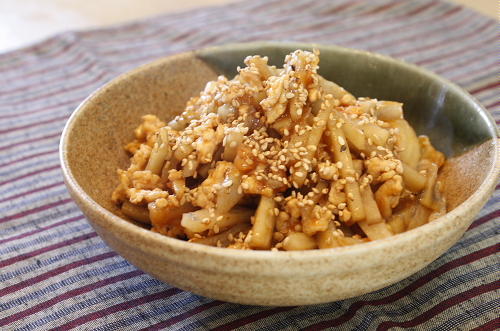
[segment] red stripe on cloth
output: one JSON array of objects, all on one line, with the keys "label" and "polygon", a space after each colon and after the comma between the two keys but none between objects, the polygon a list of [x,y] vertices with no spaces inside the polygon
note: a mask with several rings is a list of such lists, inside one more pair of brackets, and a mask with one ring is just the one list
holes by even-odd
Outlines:
[{"label": "red stripe on cloth", "polygon": [[203,47],[208,46],[208,45],[216,42],[220,37],[221,36],[215,35],[214,35],[202,41],[198,44],[198,47],[202,48]]},{"label": "red stripe on cloth", "polygon": [[0,297],[5,296],[9,294],[27,287],[36,286],[35,284],[69,271],[76,268],[117,256],[116,252],[108,252],[103,254],[97,255],[90,258],[87,258],[67,264],[49,271],[13,285],[7,287],[0,290]]},{"label": "red stripe on cloth", "polygon": [[500,318],[496,318],[490,321],[471,330],[472,331],[490,331],[499,330],[500,328]]},{"label": "red stripe on cloth", "polygon": [[354,4],[358,4],[362,2],[360,1],[350,1],[343,4],[325,11],[318,13],[318,15],[323,16],[328,16],[332,14],[336,14],[343,11],[348,8],[353,6]]},{"label": "red stripe on cloth", "polygon": [[28,144],[35,142],[39,142],[43,140],[52,138],[61,136],[61,132],[57,132],[57,133],[44,136],[30,139],[21,141],[16,143],[11,143],[4,146],[0,146],[0,151],[6,150],[23,145]]},{"label": "red stripe on cloth", "polygon": [[[326,22],[319,23],[310,25],[306,27],[302,27],[297,31],[300,33],[311,31],[317,31],[326,30],[330,27],[337,25],[344,20],[349,18],[347,17],[341,17],[337,20],[333,20]],[[331,9],[331,11],[334,10],[336,15],[340,14],[346,10],[361,4],[364,2],[362,1],[353,1],[346,4],[341,5],[335,8]],[[273,31],[266,35],[270,36],[277,32]],[[361,16],[363,12],[362,11],[356,14],[359,16]],[[362,8],[364,6],[359,6]]]},{"label": "red stripe on cloth", "polygon": [[133,271],[118,275],[90,284],[68,291],[62,294],[33,306],[25,310],[17,312],[4,318],[0,319],[0,326],[4,326],[37,313],[65,300],[90,292],[102,287],[110,285],[145,274],[139,270],[135,270]]},{"label": "red stripe on cloth", "polygon": [[[162,43],[172,44],[172,35],[169,30],[177,31],[181,22],[172,20],[173,17],[178,16],[186,16],[186,13],[179,15],[175,15],[169,14],[168,16],[167,25],[163,20],[160,26],[154,24],[153,26],[157,28],[152,31],[148,31],[146,35],[121,38],[122,36],[121,29],[119,35],[114,35],[110,38],[102,39],[98,41],[98,48],[106,47],[106,45],[119,46],[141,43],[138,47],[128,47],[124,50],[123,48],[106,50],[102,51],[98,49],[98,56],[118,54],[127,52],[128,55],[136,49],[144,50],[144,42],[148,43],[158,36],[163,34]],[[182,20],[189,20],[192,22],[201,22],[207,17],[212,16],[210,8],[203,8],[203,10],[193,10],[189,12],[188,17],[179,18]],[[274,17],[266,12],[258,17],[264,20],[267,16]],[[283,0],[289,7],[291,3],[287,0]],[[162,18],[158,17],[154,20],[158,21]],[[153,40],[157,42],[159,40]],[[83,32],[85,35],[86,31]]]},{"label": "red stripe on cloth", "polygon": [[304,2],[303,4],[296,7],[290,6],[293,2],[287,1],[286,5],[281,7],[280,9],[280,13],[283,17],[284,16],[287,14],[296,13],[300,13],[307,10],[311,7],[311,3],[307,2]]},{"label": "red stripe on cloth", "polygon": [[33,158],[47,155],[52,154],[54,154],[58,152],[58,149],[54,149],[56,150],[53,150],[37,153],[30,155],[25,156],[21,158],[10,161],[3,164],[0,164],[0,168],[4,167]]},{"label": "red stripe on cloth", "polygon": [[437,4],[437,2],[429,2],[427,5],[420,7],[411,11],[407,13],[402,17],[409,17],[417,15],[430,8],[434,7],[435,4]]},{"label": "red stripe on cloth", "polygon": [[[0,182],[0,186],[8,184],[16,181],[22,179],[35,175],[39,175],[42,173],[50,171],[56,169],[60,168],[60,166],[61,165],[57,164],[56,165],[33,171],[23,175],[17,177],[11,178],[2,182]],[[1,220],[0,222],[1,224]]]},{"label": "red stripe on cloth", "polygon": [[378,7],[366,12],[363,13],[359,16],[366,16],[374,14],[379,14],[389,9],[398,5],[402,4],[404,2],[399,1],[395,1],[379,7]]},{"label": "red stripe on cloth", "polygon": [[[389,32],[385,30],[384,31],[380,31],[373,34],[367,34],[365,33],[362,35],[353,39],[349,39],[343,42],[344,45],[348,45],[353,44],[362,40],[371,39],[375,38],[380,35],[385,35]],[[446,13],[436,17],[430,17],[427,19],[422,19],[417,22],[411,23],[402,27],[398,27],[398,32],[410,28],[414,25],[419,25],[423,22],[428,21],[433,21],[444,17],[450,15],[455,12],[460,10],[456,8]],[[353,31],[367,29],[373,23],[369,23],[355,26],[346,30],[341,31],[342,34],[349,34]],[[395,21],[402,18],[411,17],[408,12],[388,19],[388,20]],[[437,4],[433,2],[433,3],[424,5],[420,7],[413,11],[418,13],[422,8],[424,10]],[[390,42],[385,44],[377,44],[376,48],[372,48],[372,50],[383,48],[385,46],[393,46],[394,42]],[[335,30],[334,32],[321,35],[321,37],[336,36],[339,32]],[[377,47],[380,45],[383,47]]]},{"label": "red stripe on cloth", "polygon": [[[28,65],[35,63],[39,63],[40,57],[36,57],[36,59],[31,61],[27,60],[19,62],[22,55],[27,54],[33,54],[31,53],[39,54],[43,49],[45,47],[52,51],[54,50],[50,44],[54,44],[58,46],[62,45],[63,47],[59,49],[57,47],[54,54],[46,53],[39,56],[48,56],[53,59],[54,58],[68,50],[68,49],[76,44],[72,43],[69,43],[65,40],[60,40],[61,37],[55,36],[30,47],[16,51],[14,51],[9,54],[2,56],[2,60],[10,60],[9,62],[19,61],[15,65],[11,63],[8,64],[7,68],[1,68],[4,64],[0,65],[0,73],[4,74],[8,72],[15,71]],[[47,46],[51,46],[50,48]]]},{"label": "red stripe on cloth", "polygon": [[[315,5],[311,5],[311,2],[305,2],[301,5],[297,7],[290,6],[288,4],[293,2],[288,1],[286,5],[281,9],[280,7],[280,13],[279,18],[283,18],[286,19],[290,17],[284,15],[292,15],[292,17],[297,17],[295,16],[298,12],[299,14],[309,10],[310,12],[313,10],[309,9]],[[343,11],[348,8],[352,7],[354,5],[361,3],[361,1],[357,0],[350,0],[345,3],[340,4],[336,7],[330,9],[330,12],[338,13]],[[317,14],[320,16],[325,16],[324,12],[318,12]],[[342,1],[335,1],[336,3],[340,3]],[[265,30],[265,27],[263,25],[262,30]]]},{"label": "red stripe on cloth", "polygon": [[[134,22],[121,26],[120,26],[119,30],[120,34],[118,35],[115,34],[116,29],[109,29],[108,27],[92,28],[94,29],[84,30],[78,31],[78,35],[82,37],[87,37],[91,39],[96,36],[99,37],[103,36],[107,36],[107,34],[111,34],[114,37],[120,41],[122,40],[127,41],[130,36],[125,35],[131,32],[135,33],[136,32],[147,28],[149,24],[146,22]],[[177,15],[173,14],[171,15],[175,17]],[[132,36],[135,37],[143,37],[141,36]],[[124,36],[121,36],[123,32]],[[123,37],[119,39],[118,37]],[[157,19],[160,17],[156,17]]]},{"label": "red stripe on cloth", "polygon": [[[166,55],[163,48],[160,53],[156,54],[157,53],[152,53],[147,55],[138,57],[133,59],[129,59],[122,61],[114,61],[115,65],[119,66],[130,65],[136,65],[140,63],[151,60],[161,55]],[[302,33],[309,30],[316,30],[321,27],[321,28],[325,28],[331,25],[332,26],[336,25],[340,22],[335,21],[334,23],[330,22],[317,24],[312,26],[308,26],[307,28],[301,28],[300,32]],[[182,49],[176,49],[176,51],[187,51],[192,50],[195,46],[187,46]],[[264,34],[260,34],[258,39],[264,39],[269,35]],[[125,49],[115,53],[121,53],[125,52],[130,53],[131,49]],[[269,38],[276,36],[276,32],[272,32],[269,36]],[[360,26],[357,26],[351,30],[356,30]],[[196,45],[199,47],[200,43],[203,44],[203,40]],[[213,38],[211,36],[206,39]],[[244,41],[252,41],[252,39]],[[145,46],[140,45],[141,48]],[[348,7],[341,9],[343,10]]]},{"label": "red stripe on cloth", "polygon": [[[35,84],[26,85],[9,90],[0,91],[0,97],[8,96],[12,94],[15,94],[20,92],[24,92],[33,88],[40,87],[42,83],[45,88],[49,84],[55,83],[63,81],[67,81],[87,72],[98,65],[94,62],[88,64],[84,67],[77,71],[76,72],[68,73],[63,72],[63,76],[59,76],[46,81],[39,82],[33,83]],[[58,67],[59,70],[67,68],[62,65]]]},{"label": "red stripe on cloth", "polygon": [[57,249],[72,245],[73,244],[93,238],[97,236],[97,233],[93,232],[92,233],[88,233],[74,238],[51,245],[29,252],[21,254],[5,260],[0,260],[0,268],[2,268],[34,257]]},{"label": "red stripe on cloth", "polygon": [[6,114],[0,116],[0,119],[10,118],[17,117],[34,114],[43,112],[49,110],[57,110],[57,108],[64,106],[71,105],[75,105],[75,107],[78,103],[83,101],[82,97],[78,97],[78,99],[76,99],[65,101],[59,104],[47,106],[40,108],[24,112],[13,111],[13,112]]},{"label": "red stripe on cloth", "polygon": [[[418,62],[414,62],[414,64],[418,65],[422,65],[423,62],[426,62],[427,67],[436,63],[442,62],[444,63],[443,59],[445,58],[452,57],[457,54],[465,54],[463,53],[469,51],[469,50],[468,46],[464,48],[459,50],[455,52],[449,53],[444,56],[440,57],[439,56],[435,57],[422,61]],[[453,61],[448,61],[449,63],[453,63],[453,65],[449,66],[448,66],[447,70],[449,70],[457,68],[462,68],[464,65],[459,62],[455,62],[455,58]],[[486,41],[479,44],[474,45],[474,47],[480,47],[486,45],[488,45],[494,39],[490,39]],[[470,73],[466,74],[470,76]],[[456,81],[457,79],[458,78],[453,79]]]},{"label": "red stripe on cloth", "polygon": [[57,327],[61,330],[68,330],[79,326],[91,321],[104,317],[108,315],[128,309],[133,308],[148,302],[164,299],[173,296],[182,292],[182,290],[175,288],[170,288],[170,289],[160,292],[145,296],[105,308],[80,317],[65,324]]},{"label": "red stripe on cloth", "polygon": [[82,214],[78,216],[74,217],[57,222],[48,226],[42,227],[40,227],[34,230],[30,231],[4,239],[0,240],[0,245],[14,240],[17,240],[25,238],[35,234],[38,234],[45,231],[67,224],[84,219],[85,218]]},{"label": "red stripe on cloth", "polygon": [[[141,61],[148,60],[155,57],[156,56],[150,55],[143,57],[136,58],[132,60],[128,60],[120,62],[119,61],[119,65],[125,65],[135,63],[137,63]],[[323,26],[337,25],[340,22],[334,22],[333,24],[330,22],[327,23],[321,23],[317,25],[310,26],[304,29],[303,27],[300,31],[301,32],[302,32],[310,30],[317,30],[318,27]],[[214,37],[209,37],[208,40],[202,41],[201,40],[201,44],[205,44],[213,40]],[[350,29],[347,31],[361,29],[364,27],[358,25]],[[354,3],[347,4],[350,6],[345,6],[341,9],[343,10],[349,7],[358,2],[354,2]],[[259,35],[259,38],[262,39],[262,35]],[[128,52],[131,50],[127,49],[126,51]],[[340,10],[336,13],[339,14]],[[426,4],[424,7],[428,6]],[[390,8],[385,8],[388,9]],[[406,15],[408,14],[403,14]]]},{"label": "red stripe on cloth", "polygon": [[[276,1],[264,4],[264,6],[270,5],[260,17],[264,21],[268,17],[274,21],[276,20],[276,16],[272,14],[268,15],[268,11],[272,11],[272,8],[277,7],[281,7],[280,14],[289,12],[298,11],[303,7],[311,7],[310,3],[293,7],[295,3],[287,0],[282,0],[280,1]],[[183,32],[179,35],[177,35],[171,39],[172,36],[165,36],[165,41],[170,44],[174,43],[179,44],[180,41],[184,41],[191,36],[198,34],[203,35],[205,32],[206,26],[195,26],[188,31]],[[122,53],[130,53],[137,49],[141,50],[146,46],[142,43],[136,46],[123,49],[113,49],[98,53],[101,55],[118,55]],[[202,46],[218,39],[218,36],[211,36],[203,41],[198,41],[196,44],[196,48],[200,48]],[[142,57],[126,62],[118,62],[119,64],[126,63],[132,63],[139,62],[144,59],[153,59],[159,55],[150,54],[146,57]],[[154,33],[154,36],[164,33],[168,29],[168,25],[161,27],[164,29],[160,29]],[[193,47],[185,46],[188,48],[180,50],[175,48],[174,52],[191,50]],[[162,49],[162,56],[166,56],[164,48]],[[263,29],[268,25],[263,25],[259,28]],[[254,9],[260,6],[258,4]],[[137,42],[137,39],[132,40]],[[205,13],[202,17],[207,15]],[[152,37],[148,35],[147,38]],[[170,50],[166,51],[170,53]]]},{"label": "red stripe on cloth", "polygon": [[59,186],[61,186],[65,183],[63,182],[57,182],[55,183],[37,188],[13,195],[0,200],[0,204],[1,203],[18,198],[29,195],[35,193],[52,188]]},{"label": "red stripe on cloth", "polygon": [[3,218],[4,219],[0,219],[0,223],[5,223],[9,221],[13,220],[26,216],[55,207],[68,203],[72,201],[72,199],[65,199],[44,205],[31,209],[20,212]]},{"label": "red stripe on cloth", "polygon": [[194,29],[183,33],[177,36],[173,39],[170,41],[173,43],[177,43],[183,40],[196,33],[201,31],[198,29]]},{"label": "red stripe on cloth", "polygon": [[[208,17],[212,17],[217,11],[217,14],[226,12],[212,9],[221,9],[221,7],[217,8],[211,7],[205,7],[203,8],[194,9],[187,12],[171,13],[167,15],[152,17],[149,20],[136,23],[129,23],[120,27],[119,30],[106,27],[89,30],[82,30],[78,32],[79,35],[86,38],[88,37],[93,49],[100,51],[101,48],[126,45],[132,43],[153,38],[157,36],[162,32],[177,28],[182,25],[185,25],[186,20],[193,22],[198,22],[202,21]],[[94,39],[95,34],[98,38]],[[234,7],[234,4],[229,5]],[[98,55],[103,54],[99,52]]]},{"label": "red stripe on cloth", "polygon": [[[409,28],[413,25],[421,25],[423,22],[428,21],[442,20],[446,17],[461,11],[463,8],[457,7],[439,16],[435,17],[431,17],[426,20],[420,20],[417,22],[398,28],[398,32]],[[387,31],[381,31],[374,34],[364,35],[354,39],[345,41],[343,45],[349,45],[364,39],[372,39],[380,35],[387,34]],[[395,42],[402,42],[410,40],[409,36],[405,36],[405,37],[399,40],[391,40],[391,42],[384,44],[379,44],[375,47],[368,48],[371,51],[376,51],[388,46],[393,46]],[[350,33],[354,30],[366,28],[362,25],[359,25],[354,28],[342,31],[342,33]],[[404,14],[399,17],[395,17],[391,19],[398,19],[404,17]],[[428,6],[428,5],[423,6],[417,9],[421,9]],[[442,30],[444,28],[440,28],[432,32]],[[427,35],[431,32],[428,31],[424,33]],[[338,33],[336,32],[331,35],[335,35]],[[412,39],[417,36],[411,36]],[[458,22],[463,24],[465,22]]]},{"label": "red stripe on cloth", "polygon": [[258,5],[250,9],[249,12],[253,12],[257,13],[259,12],[266,11],[272,8],[285,5],[289,3],[289,1],[287,0],[281,1],[266,1],[261,3],[263,4],[259,5]]},{"label": "red stripe on cloth", "polygon": [[[51,37],[53,38],[48,38],[32,45],[26,47],[22,47],[16,50],[10,51],[5,52],[0,58],[1,62],[0,63],[0,73],[3,73],[7,71],[12,69],[12,63],[16,61],[20,61],[25,55],[30,55],[34,52],[35,54],[40,53],[44,46],[49,45],[57,40],[58,42],[57,38]],[[3,69],[3,66],[5,66],[8,68]]]},{"label": "red stripe on cloth", "polygon": [[[179,48],[179,45],[174,46],[172,49],[164,49],[165,42],[172,43],[174,39],[184,35],[180,40],[181,40],[190,36],[192,31],[198,31],[195,29],[193,29],[188,32],[177,32],[181,34],[175,34],[173,38],[172,34],[167,37],[166,36],[163,44],[159,44],[157,40],[151,41],[147,41],[139,43],[134,43],[133,46],[128,46],[125,48],[111,49],[100,51],[100,55],[107,57],[113,56],[119,58],[126,54],[134,53],[134,52],[143,50],[147,45],[147,47],[156,46],[161,47],[161,54],[149,54],[145,56],[157,58],[161,56],[162,57],[170,55],[170,54],[185,51],[184,49]],[[166,32],[162,31],[159,31],[159,35]],[[134,62],[131,59],[130,62]],[[115,62],[113,60],[113,65]],[[147,43],[145,46],[145,42]]]},{"label": "red stripe on cloth", "polygon": [[317,330],[340,325],[350,320],[355,315],[358,310],[367,305],[375,306],[380,305],[385,305],[396,301],[404,297],[443,274],[459,267],[497,253],[498,249],[497,245],[495,244],[449,262],[430,272],[393,294],[380,299],[365,301],[357,301],[350,306],[344,314],[334,319],[320,322],[310,326],[305,330]]},{"label": "red stripe on cloth", "polygon": [[275,308],[258,312],[258,313],[245,317],[223,325],[216,328],[212,329],[212,331],[220,331],[233,330],[237,328],[267,317],[276,314],[284,312],[289,311],[297,307],[279,307]]},{"label": "red stripe on cloth", "polygon": [[492,108],[500,105],[500,101],[496,101],[498,102],[494,102],[493,104],[485,105],[486,108]]},{"label": "red stripe on cloth", "polygon": [[484,91],[488,90],[492,88],[496,88],[500,86],[500,81],[497,80],[497,81],[490,83],[487,85],[480,87],[474,89],[469,91],[472,94],[477,94]]},{"label": "red stripe on cloth", "polygon": [[[435,73],[442,74],[449,70],[457,67],[457,65],[461,65],[463,67],[468,66],[477,62],[480,62],[480,64],[483,64],[484,60],[483,58],[474,57],[470,58],[466,58],[463,60],[454,61],[451,65],[442,67],[438,69],[434,70]],[[473,72],[475,75],[483,70],[487,69],[489,70],[497,67],[497,63],[491,63],[484,66],[479,67],[475,66],[468,71],[459,72],[457,75],[449,74],[447,76],[456,81],[466,77],[469,78],[473,76]],[[498,50],[494,49],[492,51],[484,53],[485,57],[491,56],[498,53]]]},{"label": "red stripe on cloth", "polygon": [[500,281],[495,281],[490,283],[481,285],[468,290],[442,301],[428,310],[414,318],[408,321],[400,322],[383,322],[378,326],[377,331],[385,331],[393,327],[402,327],[404,328],[415,327],[424,323],[444,311],[465,301],[485,293],[496,290],[500,288]]},{"label": "red stripe on cloth", "polygon": [[[166,50],[162,48],[159,52],[155,52],[150,54],[140,56],[135,58],[118,61],[118,60],[112,63],[119,67],[125,66],[129,67],[130,66],[136,66],[144,64],[157,58],[161,56],[168,56],[172,54],[172,50]],[[181,48],[176,48],[174,52],[187,52],[195,49],[195,46],[190,45],[186,45]],[[129,53],[134,50],[127,49],[126,52]],[[132,68],[127,68],[128,71]],[[118,52],[122,54],[122,51]],[[142,44],[140,47],[143,48]]]},{"label": "red stripe on cloth", "polygon": [[[475,261],[496,253],[497,249],[496,244],[492,246],[479,250],[470,254],[449,262],[422,277],[395,293],[386,297],[380,299],[368,301],[358,301],[352,304],[343,315],[331,320],[324,321],[308,326],[305,330],[315,331],[330,327],[338,326],[350,320],[360,308],[366,305],[384,305],[396,301],[429,282],[433,279],[444,273],[452,270],[458,267]],[[245,325],[273,315],[282,312],[294,309],[294,307],[278,307],[251,315],[223,325],[218,327],[221,330],[231,329],[231,326],[240,327]]]},{"label": "red stripe on cloth", "polygon": [[38,95],[31,98],[27,98],[19,101],[15,101],[11,103],[1,104],[0,106],[15,106],[30,102],[37,101],[45,99],[59,95],[64,93],[73,92],[78,89],[85,88],[97,83],[107,75],[107,73],[103,72],[98,75],[94,77],[89,81],[73,86],[68,87],[42,95]]},{"label": "red stripe on cloth", "polygon": [[219,301],[213,301],[206,304],[198,306],[188,311],[187,311],[165,321],[160,322],[151,326],[141,329],[141,331],[149,330],[150,331],[157,330],[169,327],[179,322],[195,315],[201,312],[220,305],[226,303]]},{"label": "red stripe on cloth", "polygon": [[[397,57],[401,57],[409,54],[413,55],[423,51],[430,50],[439,47],[445,46],[455,41],[459,40],[463,41],[466,38],[473,36],[478,35],[482,32],[487,28],[491,26],[491,22],[487,22],[487,23],[472,31],[468,33],[449,38],[444,41],[443,40],[435,42],[435,43],[427,45],[417,48],[413,48],[413,49],[391,54],[391,56]],[[453,29],[459,26],[466,26],[467,22],[463,21],[451,26],[447,26],[443,28],[447,29]],[[469,17],[469,22],[471,17]]]},{"label": "red stripe on cloth", "polygon": [[[392,39],[390,42],[378,44],[373,47],[369,48],[371,52],[382,50],[387,47],[393,46],[397,43],[402,43],[410,41],[420,37],[435,33],[441,31],[445,31],[451,27],[439,25],[438,28],[431,31],[426,31],[408,36],[404,36],[399,39]],[[426,22],[434,22],[438,20],[441,21],[461,12],[461,8],[454,8],[436,17],[431,17],[428,19],[423,19],[398,28],[398,32],[410,29],[413,31],[417,28],[414,26],[420,26]],[[383,31],[382,33],[369,34],[351,41],[350,42],[354,41],[358,42],[362,40],[375,38],[383,33],[387,33],[387,31]],[[461,26],[466,22],[459,22],[452,26]],[[413,52],[413,49],[409,49],[407,53]],[[391,54],[392,57],[396,55]],[[467,22],[470,18],[466,19]]]},{"label": "red stripe on cloth", "polygon": [[[362,11],[356,15],[348,17],[341,17],[337,20],[333,20],[310,25],[297,29],[297,33],[302,33],[310,31],[328,31],[329,28],[342,24],[345,20],[350,19],[353,17],[362,16],[364,12]],[[349,26],[349,28],[340,31],[344,36],[354,31],[366,29],[368,25],[369,26],[374,24],[370,22],[366,24],[358,24]],[[359,4],[363,4],[363,1],[354,1],[350,3],[338,7],[342,7],[336,10],[336,15],[338,15],[347,9]],[[292,31],[272,31],[267,34],[263,34],[259,35],[259,38],[265,38],[267,37],[272,38],[276,33],[281,34],[290,32]],[[335,32],[328,34],[322,34],[321,37],[325,37],[331,35],[337,35],[339,32],[335,30]],[[366,8],[366,6],[359,6],[362,8]],[[384,10],[390,9],[389,7]]]},{"label": "red stripe on cloth", "polygon": [[487,222],[498,217],[500,217],[500,210],[496,210],[474,221],[469,228],[469,230],[470,230]]},{"label": "red stripe on cloth", "polygon": [[15,77],[9,78],[9,81],[22,80],[24,80],[34,76],[41,75],[45,75],[53,71],[59,70],[62,68],[69,67],[80,61],[80,60],[84,58],[84,53],[80,52],[73,58],[67,62],[58,64],[54,66],[51,66],[44,68],[32,71],[28,73],[23,73],[20,75]]},{"label": "red stripe on cloth", "polygon": [[480,46],[487,45],[495,41],[496,41],[497,37],[495,36],[491,38],[486,40],[483,40],[475,44],[465,44],[466,46],[460,49],[447,53],[425,59],[424,60],[416,61],[415,64],[420,65],[429,64],[434,62],[438,62],[443,60],[454,56],[458,54],[462,54],[467,50],[474,49],[474,50],[480,47]]},{"label": "red stripe on cloth", "polygon": [[118,38],[122,35],[115,35],[111,38],[104,40],[99,40],[95,46],[97,46],[98,55],[99,57],[103,55],[108,54],[106,51],[101,51],[100,48],[128,45],[128,44],[133,43],[147,41],[151,39],[155,39],[159,35],[163,34],[170,29],[175,29],[179,27],[175,23],[169,22],[164,25],[163,21],[161,26],[154,26],[152,30],[144,30],[145,34],[138,36],[136,35],[131,37],[126,35],[125,38]]},{"label": "red stripe on cloth", "polygon": [[37,121],[20,126],[16,127],[9,127],[8,129],[0,130],[0,134],[5,134],[21,130],[34,128],[39,126],[53,123],[59,121],[63,120],[67,120],[69,117],[69,115],[63,115],[65,116],[61,116],[53,118],[52,118],[42,121]]},{"label": "red stripe on cloth", "polygon": [[[138,57],[131,60],[129,59],[122,61],[115,62],[118,66],[133,64],[142,63],[140,62],[148,61],[161,55],[163,56],[166,55],[164,49],[162,49],[160,54],[149,54],[145,56]],[[178,36],[168,42],[175,42],[179,43],[179,41],[184,40],[197,32],[202,30],[195,28]],[[102,53],[108,55],[118,55],[122,53],[129,53],[135,49],[135,48],[126,48],[128,49],[114,50],[109,51]],[[300,30],[301,33],[305,31],[311,30],[315,30],[321,27],[326,26],[332,25],[332,22],[328,22],[326,23],[321,23],[313,26],[309,26]],[[338,10],[337,14],[346,9],[354,5],[363,2],[361,1],[353,1],[353,2],[338,7],[343,7]],[[274,21],[263,26],[263,28],[269,28],[284,23],[279,20]],[[207,44],[207,40],[211,40],[215,37],[210,35],[207,39],[199,41],[196,46],[198,49],[202,44]],[[196,47],[187,45],[185,49],[177,49],[174,51],[187,51]],[[262,34],[258,36],[261,39],[265,39],[267,35]],[[145,45],[139,45],[136,48],[140,48],[142,49]],[[275,32],[269,35],[273,36]],[[288,2],[285,6],[289,6]],[[333,23],[334,26],[337,23]]]},{"label": "red stripe on cloth", "polygon": [[482,90],[479,92],[472,92],[470,91],[468,92],[476,97],[477,97],[477,94],[487,91],[498,88],[494,86],[484,86],[479,88]]}]

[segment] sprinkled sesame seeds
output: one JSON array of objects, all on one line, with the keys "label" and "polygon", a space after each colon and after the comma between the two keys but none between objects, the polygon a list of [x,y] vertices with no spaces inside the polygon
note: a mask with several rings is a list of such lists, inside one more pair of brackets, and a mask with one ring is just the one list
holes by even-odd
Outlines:
[{"label": "sprinkled sesame seeds", "polygon": [[219,233],[220,229],[218,224],[216,224],[213,226],[213,230],[215,234]]},{"label": "sprinkled sesame seeds", "polygon": [[[397,158],[402,150],[398,129],[378,119],[372,112],[377,101],[372,99],[356,99],[347,92],[340,101],[324,91],[321,79],[317,74],[317,55],[305,52],[294,52],[282,70],[267,67],[267,58],[247,57],[244,68],[238,68],[239,76],[231,81],[222,76],[208,84],[199,97],[191,99],[183,114],[155,133],[143,125],[142,130],[149,135],[143,148],[146,162],[155,149],[167,148],[173,159],[163,160],[164,168],[136,180],[125,174],[127,193],[139,203],[155,202],[157,208],[168,208],[191,204],[200,212],[201,223],[206,225],[206,232],[186,232],[188,239],[209,237],[221,231],[222,215],[216,216],[215,208],[225,194],[236,189],[239,196],[245,194],[236,208],[256,207],[253,197],[263,196],[272,197],[274,206],[267,211],[276,217],[276,224],[272,231],[274,250],[282,249],[282,242],[290,231],[308,231],[307,215],[319,220],[324,217],[338,227],[355,217],[355,210],[350,210],[354,197],[348,184],[358,182],[361,189],[370,185],[375,195],[387,180],[401,178],[402,164]],[[377,126],[390,134],[380,147],[382,139],[367,133],[363,138],[367,143],[366,148],[357,148],[347,133],[347,123],[364,131],[363,125]],[[215,245],[251,249],[251,240],[257,233],[247,230],[236,234],[230,233]],[[354,161],[362,160],[361,168],[355,163],[356,173],[349,162],[345,164],[334,157],[340,151],[350,153]],[[175,183],[173,178],[165,178],[166,169],[178,171],[181,177]],[[419,196],[408,191],[403,182],[402,197]],[[366,165],[376,156],[377,172]],[[161,198],[146,198],[153,194],[161,194]],[[315,135],[319,129],[322,135],[316,142]],[[346,136],[337,134],[344,126]],[[311,103],[315,100],[319,101],[319,108]],[[344,236],[342,232],[336,230],[335,235]],[[179,229],[166,229],[173,234]],[[332,150],[332,137],[334,146],[339,150]],[[234,175],[233,171],[239,171],[240,175]],[[155,190],[142,189],[151,187]]]}]

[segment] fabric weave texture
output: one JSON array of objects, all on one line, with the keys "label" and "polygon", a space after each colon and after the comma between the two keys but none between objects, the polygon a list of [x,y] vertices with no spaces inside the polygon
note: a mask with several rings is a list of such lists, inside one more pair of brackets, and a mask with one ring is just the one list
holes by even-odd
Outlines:
[{"label": "fabric weave texture", "polygon": [[499,275],[500,184],[462,239],[441,257],[416,274],[398,283],[370,294],[333,303],[301,307],[260,307],[232,304],[201,297],[158,281],[138,270],[106,246],[93,230],[69,195],[63,183],[58,156],[58,144],[64,124],[79,103],[95,89],[118,75],[139,65],[167,55],[217,44],[261,40],[299,41],[338,45],[381,53],[422,66],[460,85],[480,101],[500,124],[500,108],[497,22],[456,4],[438,0],[399,1],[395,0],[352,1],[344,0],[253,0],[165,15],[110,28],[62,33],[33,46],[0,55],[0,330],[45,330],[50,329],[115,330],[164,329],[187,330],[229,329],[254,330],[319,330],[327,328],[342,330],[380,330],[410,328],[417,330],[491,330],[499,327],[498,313],[500,304]]}]

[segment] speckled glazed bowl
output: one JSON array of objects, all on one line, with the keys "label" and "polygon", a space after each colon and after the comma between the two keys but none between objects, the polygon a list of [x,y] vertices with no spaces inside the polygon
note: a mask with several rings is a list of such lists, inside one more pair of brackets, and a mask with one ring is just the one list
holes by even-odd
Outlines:
[{"label": "speckled glazed bowl", "polygon": [[[222,46],[167,57],[122,75],[95,92],[81,104],[68,121],[61,139],[60,154],[65,181],[71,194],[97,232],[108,245],[133,264],[156,278],[178,287],[205,296],[235,303],[282,306],[322,303],[356,296],[388,286],[418,271],[440,256],[460,238],[491,193],[499,177],[498,133],[494,123],[485,110],[468,94],[453,84],[417,67],[375,54],[331,46],[288,43],[249,43]],[[246,251],[204,246],[166,237],[148,230],[124,218],[109,198],[117,182],[116,169],[126,167],[129,161],[122,146],[131,139],[142,115],[152,113],[166,120],[181,112],[189,97],[198,94],[206,82],[221,74],[232,76],[247,54],[268,55],[273,64],[281,65],[285,54],[299,48],[308,49],[313,47],[321,50],[320,73],[357,95],[404,102],[406,117],[420,134],[428,134],[435,145],[450,158],[441,175],[444,182],[450,211],[443,217],[411,231],[386,239],[354,246],[321,250],[288,252]]]}]

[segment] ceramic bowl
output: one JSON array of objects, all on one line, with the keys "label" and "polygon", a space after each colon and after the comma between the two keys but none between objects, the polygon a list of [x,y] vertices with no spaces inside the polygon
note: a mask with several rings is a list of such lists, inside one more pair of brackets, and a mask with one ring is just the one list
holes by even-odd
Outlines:
[{"label": "ceramic bowl", "polygon": [[[492,192],[499,176],[498,131],[488,112],[468,94],[457,86],[423,69],[386,57],[366,52],[332,46],[292,43],[248,43],[221,46],[162,58],[118,77],[89,96],[71,116],[62,134],[60,154],[64,178],[70,193],[96,231],[107,244],[132,264],[156,278],[172,285],[207,297],[243,304],[289,306],[330,302],[364,294],[395,283],[418,271],[440,256],[461,237]],[[344,87],[355,95],[404,102],[405,116],[420,134],[428,135],[436,147],[445,153],[449,159],[441,174],[445,189],[449,211],[445,216],[425,225],[390,238],[353,246],[321,250],[288,252],[248,251],[204,246],[171,238],[152,232],[125,218],[110,200],[111,193],[117,184],[116,169],[127,167],[129,160],[122,147],[132,139],[134,128],[140,123],[142,115],[152,113],[167,121],[181,111],[189,97],[198,94],[207,82],[222,74],[232,77],[247,55],[259,54],[269,56],[271,64],[281,65],[286,54],[296,49],[310,49],[314,47],[321,51],[320,74]]]}]

